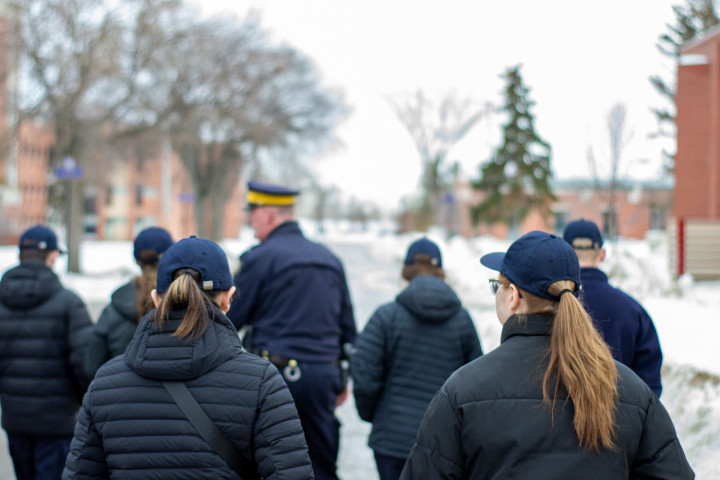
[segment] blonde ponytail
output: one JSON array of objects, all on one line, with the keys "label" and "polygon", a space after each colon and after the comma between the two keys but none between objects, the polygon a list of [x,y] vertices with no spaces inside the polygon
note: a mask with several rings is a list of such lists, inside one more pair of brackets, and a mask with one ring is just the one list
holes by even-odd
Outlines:
[{"label": "blonde ponytail", "polygon": [[155,323],[156,327],[161,330],[168,318],[171,310],[186,309],[185,315],[180,325],[172,336],[197,338],[201,337],[209,325],[215,309],[210,307],[216,304],[216,299],[209,296],[201,290],[197,284],[202,279],[199,272],[189,267],[173,272],[173,280],[168,289],[164,294],[161,302],[151,320]]},{"label": "blonde ponytail", "polygon": [[562,281],[552,284],[548,289],[549,293],[560,296],[552,328],[548,368],[543,379],[543,399],[554,409],[559,391],[564,388],[574,407],[574,428],[583,447],[598,452],[602,449],[613,449],[616,429],[615,412],[617,397],[617,370],[609,349],[594,327],[588,314],[575,296],[562,291],[566,289],[572,291],[576,285],[570,281]]}]

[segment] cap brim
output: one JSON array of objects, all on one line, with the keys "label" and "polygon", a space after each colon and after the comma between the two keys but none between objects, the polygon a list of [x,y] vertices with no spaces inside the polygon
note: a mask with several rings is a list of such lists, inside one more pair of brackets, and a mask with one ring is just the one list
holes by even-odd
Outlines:
[{"label": "cap brim", "polygon": [[505,256],[505,252],[495,252],[484,255],[480,260],[480,263],[484,266],[493,270],[500,271]]}]

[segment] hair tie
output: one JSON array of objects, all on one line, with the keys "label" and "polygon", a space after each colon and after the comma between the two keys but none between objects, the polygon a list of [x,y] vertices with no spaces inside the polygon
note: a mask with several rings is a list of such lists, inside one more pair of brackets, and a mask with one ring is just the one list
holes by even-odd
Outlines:
[{"label": "hair tie", "polygon": [[557,296],[560,298],[563,294],[568,293],[569,293],[573,294],[574,292],[572,290],[568,289],[564,289],[560,291]]}]

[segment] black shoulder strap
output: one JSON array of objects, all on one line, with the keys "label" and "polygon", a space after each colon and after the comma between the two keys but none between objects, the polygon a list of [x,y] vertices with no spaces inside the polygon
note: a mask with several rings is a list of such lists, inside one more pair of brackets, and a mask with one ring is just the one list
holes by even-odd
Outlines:
[{"label": "black shoulder strap", "polygon": [[183,413],[200,435],[218,454],[235,471],[244,479],[255,479],[259,477],[247,458],[217,427],[207,415],[197,402],[187,387],[183,382],[167,381],[161,383]]}]

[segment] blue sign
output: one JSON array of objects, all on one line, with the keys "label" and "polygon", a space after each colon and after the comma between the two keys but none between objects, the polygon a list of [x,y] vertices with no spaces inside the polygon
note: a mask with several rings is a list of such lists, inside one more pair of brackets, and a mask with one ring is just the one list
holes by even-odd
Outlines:
[{"label": "blue sign", "polygon": [[442,197],[442,203],[450,205],[457,203],[455,197],[452,192],[445,192],[443,196]]},{"label": "blue sign", "polygon": [[80,179],[84,177],[84,170],[80,167],[75,167],[72,169],[66,169],[63,167],[59,167],[54,169],[54,174],[56,178],[63,180],[75,180]]},{"label": "blue sign", "polygon": [[78,167],[73,157],[67,155],[63,160],[61,166],[54,169],[54,174],[58,179],[65,180],[75,180],[83,178],[84,174],[84,169]]},{"label": "blue sign", "polygon": [[181,203],[193,203],[195,199],[194,193],[190,192],[183,192],[178,194],[178,201]]}]

